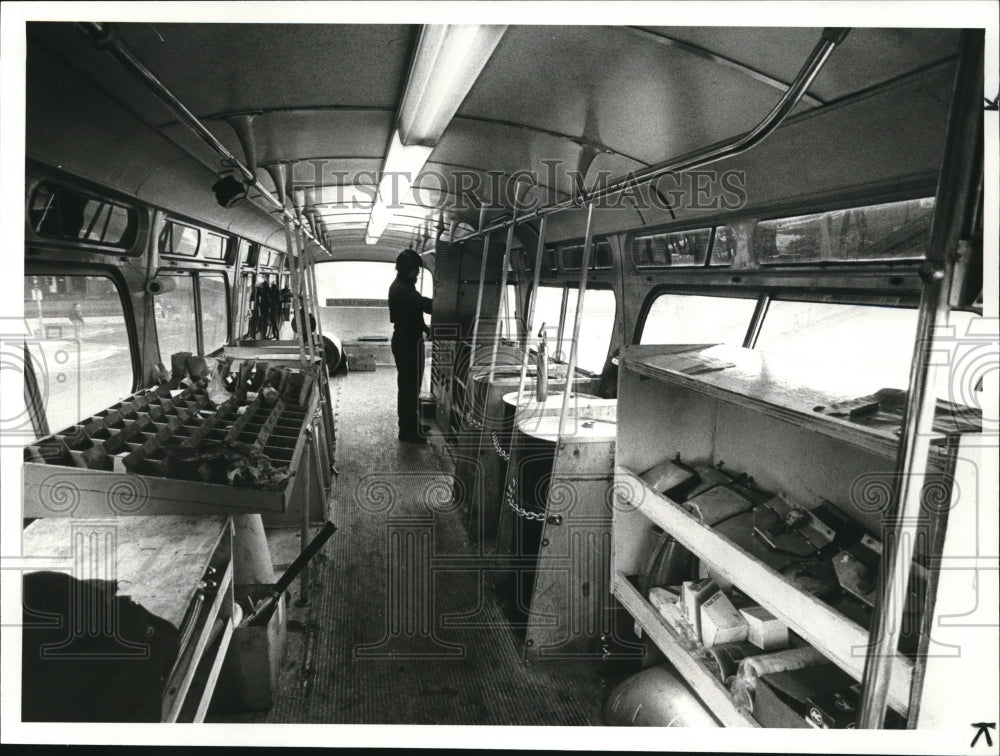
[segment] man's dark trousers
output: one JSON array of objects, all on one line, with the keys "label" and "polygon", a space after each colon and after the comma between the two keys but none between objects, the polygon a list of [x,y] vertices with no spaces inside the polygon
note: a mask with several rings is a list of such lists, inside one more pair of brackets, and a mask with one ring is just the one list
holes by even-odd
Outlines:
[{"label": "man's dark trousers", "polygon": [[399,433],[400,438],[414,439],[420,436],[421,424],[419,414],[419,394],[424,368],[424,344],[421,333],[410,334],[397,330],[393,334],[391,345],[397,371],[397,406]]}]

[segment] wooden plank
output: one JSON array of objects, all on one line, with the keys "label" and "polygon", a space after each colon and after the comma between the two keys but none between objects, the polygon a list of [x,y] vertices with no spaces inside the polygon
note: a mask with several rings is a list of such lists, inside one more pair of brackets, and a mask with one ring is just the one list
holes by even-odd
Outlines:
[{"label": "wooden plank", "polygon": [[[727,580],[740,588],[858,681],[862,679],[868,643],[868,632],[813,596],[799,591],[781,575],[717,533],[703,525],[673,502],[649,488],[635,473],[619,465],[616,470],[616,485],[620,494],[626,493],[633,507],[668,532],[693,553],[706,561]],[[913,672],[913,662],[900,656],[894,663],[889,694],[890,707],[906,715]]]},{"label": "wooden plank", "polygon": [[140,475],[26,462],[23,466],[23,518],[79,517],[120,517],[150,515],[228,514],[254,512],[283,512],[287,506],[286,491],[272,491]]},{"label": "wooden plank", "polygon": [[718,720],[727,727],[761,727],[752,717],[736,709],[725,686],[708,671],[704,664],[683,647],[676,633],[621,572],[615,572],[613,580],[613,591],[615,596],[650,636]]},{"label": "wooden plank", "polygon": [[[229,525],[228,516],[163,516],[122,518],[115,520],[72,520],[57,518],[36,520],[23,530],[22,553],[29,557],[65,559],[70,565],[106,564],[98,549],[106,547],[107,540],[89,538],[86,534],[114,531],[114,573],[121,594],[130,596],[149,611],[179,628],[196,589]],[[78,578],[111,578],[111,575],[87,574]],[[75,533],[81,536],[77,544],[73,543]]]}]

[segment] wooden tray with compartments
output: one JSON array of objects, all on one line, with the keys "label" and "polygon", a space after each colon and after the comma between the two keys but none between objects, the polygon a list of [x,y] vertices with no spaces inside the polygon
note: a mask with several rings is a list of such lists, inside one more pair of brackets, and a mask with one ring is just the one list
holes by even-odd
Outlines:
[{"label": "wooden tray with compartments", "polygon": [[[161,514],[220,514],[286,511],[304,450],[305,430],[315,410],[317,392],[311,375],[285,370],[279,399],[268,408],[259,394],[251,403],[232,397],[216,408],[208,397],[206,379],[178,391],[164,386],[143,390],[77,424],[26,446],[24,454],[23,517],[81,517]],[[267,489],[229,485],[223,470],[189,462],[179,463],[169,450],[184,447],[193,449],[223,442],[242,443],[267,457],[274,468],[288,467],[289,478]]]}]

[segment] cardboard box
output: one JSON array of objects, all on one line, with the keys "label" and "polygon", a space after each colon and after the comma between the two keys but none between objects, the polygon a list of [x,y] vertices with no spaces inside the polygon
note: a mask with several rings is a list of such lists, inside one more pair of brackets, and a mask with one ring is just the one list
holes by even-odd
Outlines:
[{"label": "cardboard box", "polygon": [[685,466],[677,464],[674,459],[668,459],[641,474],[642,480],[653,489],[661,494],[687,484],[696,484],[698,480],[697,472]]},{"label": "cardboard box", "polygon": [[652,605],[659,610],[666,604],[676,604],[679,600],[679,592],[668,588],[654,587],[649,590],[649,600]]},{"label": "cardboard box", "polygon": [[701,604],[719,589],[711,577],[696,581],[687,581],[682,583],[681,602],[686,621],[692,627],[695,639],[701,640],[700,612]]},{"label": "cardboard box", "polygon": [[728,487],[720,485],[712,488],[686,501],[683,505],[688,510],[705,525],[712,526],[735,515],[748,511],[752,508],[753,504],[734,490]]},{"label": "cardboard box", "polygon": [[700,608],[700,630],[702,643],[706,646],[712,646],[746,640],[748,629],[746,621],[724,593],[717,591],[703,602]]},{"label": "cardboard box", "polygon": [[860,698],[858,685],[841,690],[815,694],[808,699],[809,708],[807,714],[810,724],[822,729],[852,729],[856,727]]},{"label": "cardboard box", "polygon": [[739,610],[748,627],[747,640],[764,651],[781,650],[787,648],[789,644],[788,628],[761,606],[756,606]]},{"label": "cardboard box", "polygon": [[834,664],[830,663],[797,670],[768,674],[758,678],[754,695],[753,716],[763,727],[802,728],[816,726],[809,714],[811,706],[810,699],[826,693],[845,690],[854,684],[854,680]]}]

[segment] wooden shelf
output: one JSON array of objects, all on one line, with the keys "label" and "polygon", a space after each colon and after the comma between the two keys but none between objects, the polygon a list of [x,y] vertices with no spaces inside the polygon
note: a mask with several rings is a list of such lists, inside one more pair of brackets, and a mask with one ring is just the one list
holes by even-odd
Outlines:
[{"label": "wooden shelf", "polygon": [[616,572],[613,578],[612,593],[636,620],[682,675],[690,686],[709,708],[714,716],[726,727],[757,727],[761,726],[750,716],[740,711],[733,705],[729,692],[722,683],[709,672],[705,665],[687,650],[676,633],[621,572]]},{"label": "wooden shelf", "polygon": [[[707,563],[726,580],[733,583],[858,681],[862,679],[869,633],[820,600],[797,589],[781,575],[724,537],[702,524],[673,501],[651,489],[633,471],[618,465],[615,474],[616,489],[627,504],[677,539],[681,544]],[[910,685],[913,675],[913,662],[900,656],[894,663],[888,701],[892,708],[905,715],[908,709]]]},{"label": "wooden shelf", "polygon": [[[626,348],[622,361],[625,368],[645,377],[695,390],[707,396],[722,400],[846,442],[885,458],[895,459],[899,438],[894,427],[875,427],[818,412],[814,408],[852,398],[847,395],[838,395],[803,386],[797,381],[787,377],[789,372],[781,360],[758,351],[726,345],[717,345],[708,349],[680,354],[651,354],[648,348]],[[723,362],[732,363],[732,367],[689,375],[681,370],[695,354]],[[941,454],[941,447],[932,447],[932,455]]]}]

